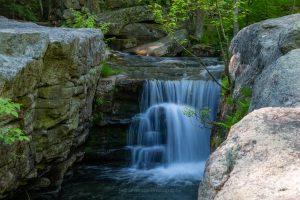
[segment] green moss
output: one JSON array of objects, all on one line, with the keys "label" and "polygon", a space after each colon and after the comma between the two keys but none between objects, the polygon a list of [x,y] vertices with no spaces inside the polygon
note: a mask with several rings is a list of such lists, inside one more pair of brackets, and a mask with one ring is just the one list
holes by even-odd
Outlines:
[{"label": "green moss", "polygon": [[120,74],[122,71],[117,69],[112,69],[107,63],[103,63],[102,65],[101,72],[101,76],[105,78],[106,77],[108,77],[114,75]]}]

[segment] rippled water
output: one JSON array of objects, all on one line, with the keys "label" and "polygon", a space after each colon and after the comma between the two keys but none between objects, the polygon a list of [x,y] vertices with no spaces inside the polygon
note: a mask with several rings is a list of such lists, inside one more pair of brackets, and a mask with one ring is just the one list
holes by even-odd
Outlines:
[{"label": "rippled water", "polygon": [[[139,170],[131,168],[127,168],[126,165],[122,165],[114,166],[113,164],[97,165],[83,165],[79,166],[74,169],[74,174],[72,178],[64,182],[60,199],[69,200],[88,200],[92,199],[99,200],[193,200],[197,199],[197,190],[201,176],[200,170],[196,170],[203,167],[203,163],[195,163],[191,166],[179,165],[170,166],[168,169],[163,167],[150,170]],[[187,169],[195,169],[193,170],[185,170]]]}]

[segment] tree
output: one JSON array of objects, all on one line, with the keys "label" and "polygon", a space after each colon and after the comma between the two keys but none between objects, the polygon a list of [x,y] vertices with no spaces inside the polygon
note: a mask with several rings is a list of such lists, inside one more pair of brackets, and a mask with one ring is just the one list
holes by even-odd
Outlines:
[{"label": "tree", "polygon": [[[225,63],[225,74],[229,74],[228,66],[230,58],[229,47],[231,39],[236,35],[240,28],[244,27],[255,22],[263,20],[268,18],[277,17],[295,12],[300,5],[300,0],[171,0],[167,1],[143,0],[147,3],[151,3],[156,21],[162,25],[167,32],[171,33],[180,28],[183,24],[187,24],[186,22],[191,13],[199,19],[205,15],[207,24],[206,25],[215,27],[216,37],[212,40],[218,40],[223,59]],[[202,37],[202,28],[200,24],[195,23],[195,36]]]},{"label": "tree", "polygon": [[234,36],[238,33],[239,29],[239,0],[234,0],[234,26],[233,30],[234,32]]}]

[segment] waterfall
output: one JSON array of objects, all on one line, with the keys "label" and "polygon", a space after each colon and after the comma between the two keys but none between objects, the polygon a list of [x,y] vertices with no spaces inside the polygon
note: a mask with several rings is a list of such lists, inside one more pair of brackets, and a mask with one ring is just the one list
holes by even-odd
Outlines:
[{"label": "waterfall", "polygon": [[196,113],[205,108],[210,111],[207,117],[211,120],[215,119],[217,111],[220,92],[220,87],[215,82],[211,81],[192,80],[170,81],[151,80],[145,81],[140,101],[140,109],[141,113],[135,116],[130,126],[128,136],[128,146],[131,150],[132,164],[132,168],[143,169],[152,169],[158,167],[163,167],[167,168],[175,164],[205,162],[209,156],[210,150],[210,128],[204,124],[201,124],[201,120],[193,114],[189,115],[185,111]]}]

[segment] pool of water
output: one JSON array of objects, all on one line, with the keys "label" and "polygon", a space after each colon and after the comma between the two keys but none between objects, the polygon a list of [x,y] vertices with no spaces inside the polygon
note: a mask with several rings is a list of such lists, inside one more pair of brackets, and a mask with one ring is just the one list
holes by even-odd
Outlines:
[{"label": "pool of water", "polygon": [[193,163],[181,165],[175,165],[167,167],[160,167],[148,170],[140,170],[126,167],[126,164],[119,164],[112,163],[108,164],[82,164],[74,168],[74,175],[63,183],[61,195],[59,199],[70,200],[135,200],[193,200],[197,199],[197,192],[199,183],[202,176],[201,172],[203,167],[204,163]]}]

